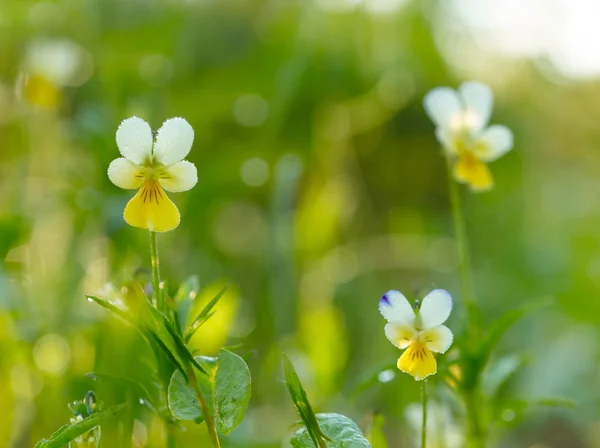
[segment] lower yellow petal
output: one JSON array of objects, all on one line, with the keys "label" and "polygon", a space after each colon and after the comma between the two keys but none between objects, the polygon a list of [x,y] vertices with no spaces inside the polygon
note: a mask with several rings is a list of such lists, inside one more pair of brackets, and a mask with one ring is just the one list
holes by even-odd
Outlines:
[{"label": "lower yellow petal", "polygon": [[154,180],[148,180],[129,202],[126,207],[124,213],[124,218],[127,223],[134,227],[142,228],[157,232],[166,232],[174,229],[179,225],[180,219],[180,215],[176,206],[168,197],[158,182]]},{"label": "lower yellow petal", "polygon": [[493,186],[493,180],[490,171],[486,164],[482,162],[474,155],[470,152],[464,152],[460,154],[454,168],[454,176],[459,181],[468,184],[472,191],[485,191],[491,189]]},{"label": "lower yellow petal", "polygon": [[432,353],[423,343],[413,342],[399,359],[397,365],[400,370],[413,376],[417,380],[421,380],[437,372],[437,363]]}]

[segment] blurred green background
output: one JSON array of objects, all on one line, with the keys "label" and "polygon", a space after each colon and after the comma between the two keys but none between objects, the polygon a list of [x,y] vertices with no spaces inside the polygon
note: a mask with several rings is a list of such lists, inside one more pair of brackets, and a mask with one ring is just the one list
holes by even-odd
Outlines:
[{"label": "blurred green background", "polygon": [[[193,347],[210,356],[222,345],[243,344],[253,377],[253,397],[244,423],[224,442],[225,446],[286,447],[292,424],[298,420],[282,380],[280,352],[285,351],[294,361],[316,410],[348,414],[366,431],[380,413],[390,447],[413,447],[416,432],[410,410],[420,393],[412,378],[395,370],[377,375],[394,364],[399,352],[385,339],[378,298],[391,288],[417,299],[434,287],[446,288],[461,302],[444,160],[420,101],[429,89],[473,78],[490,84],[497,98],[492,122],[506,124],[515,134],[515,149],[491,166],[497,187],[489,193],[464,196],[477,293],[486,321],[529,301],[552,297],[552,306],[527,317],[505,336],[500,351],[520,357],[524,366],[510,383],[507,393],[527,400],[528,406],[507,406],[494,433],[498,447],[600,447],[599,297],[600,279],[600,150],[600,66],[595,34],[585,34],[598,7],[592,1],[553,2],[553,8],[542,2],[375,0],[59,0],[53,1],[3,0],[0,9],[0,446],[29,447],[70,419],[67,404],[93,389],[107,406],[132,398],[124,389],[90,381],[84,374],[94,370],[143,378],[150,352],[134,331],[83,297],[138,275],[145,276],[150,265],[147,232],[126,226],[122,211],[131,194],[109,183],[106,167],[118,154],[114,134],[121,120],[135,114],[157,129],[167,117],[184,116],[195,129],[195,144],[188,158],[198,169],[199,182],[192,191],[171,195],[183,215],[179,229],[159,237],[162,273],[172,292],[188,275],[198,274],[202,285],[201,300],[208,300],[227,282],[230,286],[213,319],[194,338]],[[135,446],[163,447],[161,422],[143,405],[133,407]],[[433,398],[452,410],[440,448],[461,447],[461,414],[447,389],[433,381]],[[180,446],[208,446],[204,427],[185,424],[179,436]],[[574,410],[531,405],[548,397],[575,401]],[[119,422],[103,427],[103,446],[118,446]]]}]

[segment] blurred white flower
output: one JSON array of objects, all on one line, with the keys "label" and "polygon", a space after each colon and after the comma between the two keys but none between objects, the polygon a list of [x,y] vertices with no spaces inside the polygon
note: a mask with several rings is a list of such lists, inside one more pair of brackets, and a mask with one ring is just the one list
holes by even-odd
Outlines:
[{"label": "blurred white flower", "polygon": [[[427,406],[427,444],[428,448],[464,448],[464,437],[461,428],[453,420],[450,409],[435,402],[430,400]],[[409,425],[413,431],[413,445],[416,447],[420,446],[420,436],[422,425],[422,406],[418,403],[411,403],[405,409],[405,417]]]},{"label": "blurred white flower", "polygon": [[390,342],[399,348],[406,350],[399,359],[397,365],[400,370],[411,375],[418,381],[437,373],[437,361],[431,352],[446,353],[453,341],[453,335],[450,329],[442,324],[447,320],[452,309],[452,298],[446,290],[437,289],[430,292],[423,300],[416,313],[406,298],[398,291],[392,290],[383,295],[379,303],[379,311],[388,322],[385,326],[385,333]]},{"label": "blurred white flower", "polygon": [[454,176],[457,181],[468,184],[472,191],[484,191],[493,188],[493,180],[486,163],[491,162],[501,157],[513,147],[513,134],[507,127],[500,125],[487,126],[493,108],[493,95],[489,87],[479,82],[464,82],[456,91],[447,87],[440,87],[432,90],[424,97],[424,106],[427,113],[436,126],[436,136],[448,156],[456,160],[454,166]]},{"label": "blurred white flower", "polygon": [[124,212],[124,219],[129,225],[158,232],[165,232],[176,228],[180,221],[180,215],[176,206],[167,196],[164,190],[172,192],[182,192],[191,189],[197,182],[197,170],[193,163],[183,160],[188,154],[193,144],[194,132],[189,123],[183,118],[172,118],[167,120],[158,131],[155,141],[150,126],[143,120],[137,117],[132,117],[123,121],[116,132],[117,145],[123,157],[113,160],[108,169],[108,176],[115,185],[124,189],[139,189],[137,193],[128,203]]}]

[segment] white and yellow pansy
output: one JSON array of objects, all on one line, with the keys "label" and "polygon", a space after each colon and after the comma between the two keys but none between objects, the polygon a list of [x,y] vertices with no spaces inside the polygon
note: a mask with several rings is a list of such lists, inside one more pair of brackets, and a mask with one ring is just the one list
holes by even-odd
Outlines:
[{"label": "white and yellow pansy", "polygon": [[139,189],[135,196],[128,202],[124,212],[124,219],[129,225],[157,232],[165,232],[176,228],[180,221],[180,215],[176,206],[167,196],[164,190],[171,192],[181,192],[191,189],[197,182],[197,170],[193,164],[183,159],[187,156],[193,144],[194,132],[190,124],[184,118],[173,118],[166,120],[157,133],[155,139],[148,123],[137,117],[131,117],[122,122],[116,133],[116,142],[122,157],[114,160],[108,168],[109,179],[117,186],[124,189]]},{"label": "white and yellow pansy", "polygon": [[453,343],[453,335],[450,329],[442,324],[447,320],[452,309],[452,298],[446,290],[437,289],[432,291],[423,299],[419,308],[415,311],[407,299],[398,291],[392,290],[383,295],[379,303],[379,311],[388,322],[385,326],[385,336],[397,347],[406,350],[398,360],[397,366],[402,371],[411,375],[417,380],[421,380],[437,372],[437,362],[432,352],[445,353]]},{"label": "white and yellow pansy", "polygon": [[493,178],[486,164],[499,158],[513,148],[513,134],[507,127],[500,125],[487,126],[493,108],[493,93],[487,85],[477,82],[465,82],[456,90],[446,87],[440,87],[432,90],[424,97],[424,106],[427,113],[436,126],[436,136],[448,156],[455,159],[454,170],[454,176],[457,181],[468,184],[472,191],[485,191],[493,188]]}]

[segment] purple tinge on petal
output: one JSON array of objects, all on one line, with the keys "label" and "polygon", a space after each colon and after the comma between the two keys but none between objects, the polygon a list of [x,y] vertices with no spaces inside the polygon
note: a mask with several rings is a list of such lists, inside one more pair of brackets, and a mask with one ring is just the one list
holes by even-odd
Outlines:
[{"label": "purple tinge on petal", "polygon": [[380,300],[380,307],[383,304],[385,304],[389,306],[391,306],[391,304],[389,299],[386,292],[386,294],[383,295]]}]

